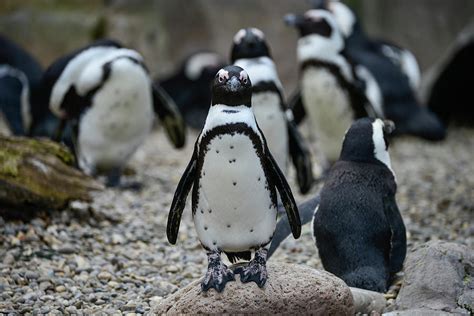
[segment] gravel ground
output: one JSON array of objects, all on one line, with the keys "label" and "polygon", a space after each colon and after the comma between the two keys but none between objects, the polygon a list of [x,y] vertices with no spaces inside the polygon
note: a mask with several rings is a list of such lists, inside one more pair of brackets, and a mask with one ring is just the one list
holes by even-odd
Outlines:
[{"label": "gravel ground", "polygon": [[[21,313],[82,314],[102,313],[111,314],[146,313],[153,306],[182,286],[203,275],[207,265],[206,257],[196,238],[189,207],[184,211],[177,246],[170,246],[166,240],[165,231],[168,209],[178,181],[190,157],[196,134],[190,133],[187,147],[180,151],[173,150],[160,130],[153,133],[129,163],[135,174],[124,177],[124,181],[140,181],[144,186],[140,192],[110,189],[97,193],[93,204],[75,203],[64,212],[42,213],[28,222],[0,220],[0,313],[13,314]],[[434,144],[408,137],[398,139],[391,148],[392,164],[397,175],[398,185],[397,200],[408,230],[409,249],[418,244],[434,239],[451,240],[474,247],[474,162],[474,130],[458,129],[450,131],[446,142]],[[316,268],[322,267],[307,224],[299,241],[288,238],[271,260],[293,263],[303,263]],[[297,201],[302,202],[305,198],[296,194]],[[291,172],[290,183],[294,188],[293,176]]]}]

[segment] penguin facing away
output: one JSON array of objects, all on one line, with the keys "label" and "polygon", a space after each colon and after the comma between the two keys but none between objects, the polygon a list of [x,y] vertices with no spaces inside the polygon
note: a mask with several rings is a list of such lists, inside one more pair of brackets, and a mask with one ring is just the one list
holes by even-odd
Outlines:
[{"label": "penguin facing away", "polygon": [[309,116],[311,128],[319,138],[319,146],[329,162],[337,160],[341,148],[340,140],[354,119],[369,115],[375,117],[384,117],[376,96],[371,101],[366,94],[365,87],[360,80],[358,74],[363,73],[364,69],[354,69],[350,60],[343,54],[344,46],[344,39],[339,30],[332,14],[325,10],[309,10],[303,15],[290,14],[285,17],[286,23],[298,29],[300,36],[297,46],[297,53],[300,70],[300,87],[301,93],[299,102],[304,106],[304,110]]},{"label": "penguin facing away", "polygon": [[312,186],[313,180],[310,152],[302,136],[292,121],[290,112],[284,100],[282,85],[278,76],[276,66],[271,58],[270,49],[267,43],[263,32],[255,28],[246,28],[238,31],[234,37],[231,53],[231,62],[245,69],[252,82],[252,108],[260,128],[265,136],[269,149],[282,171],[286,174],[289,157],[289,153],[297,172],[297,179],[301,193],[307,193]]},{"label": "penguin facing away", "polygon": [[[196,142],[192,157],[177,187],[170,210],[167,226],[167,238],[172,245],[176,243],[180,222],[188,193],[192,190],[192,213],[197,233],[203,247],[207,252],[209,266],[201,286],[203,291],[213,288],[221,292],[228,281],[234,280],[234,273],[240,274],[241,282],[255,281],[262,288],[267,280],[266,263],[267,246],[272,239],[277,217],[277,190],[285,208],[294,237],[298,238],[301,232],[298,210],[291,191],[281,170],[269,151],[263,134],[257,124],[251,106],[252,86],[247,73],[239,66],[226,66],[216,74],[212,87],[212,102],[205,125]],[[225,253],[232,263],[239,259],[251,260],[251,251],[255,251],[254,258],[245,266],[232,271],[221,260],[221,253]]]},{"label": "penguin facing away", "polygon": [[388,136],[394,128],[393,122],[377,119],[364,118],[354,122],[345,137],[340,158],[331,169],[320,195],[320,202],[313,219],[313,232],[324,268],[342,279],[350,286],[381,292],[385,292],[394,274],[402,269],[406,253],[406,230],[395,199],[396,189],[396,179],[391,167],[388,149]]},{"label": "penguin facing away", "polygon": [[327,2],[327,8],[334,16],[346,39],[346,45],[345,54],[353,60],[356,64],[365,66],[378,83],[382,96],[384,113],[386,118],[394,121],[397,127],[396,134],[408,134],[435,141],[444,139],[446,131],[439,119],[427,108],[419,104],[415,94],[420,82],[420,73],[417,61],[412,52],[382,40],[376,40],[369,38],[362,28],[361,24],[352,10],[346,5],[339,1],[332,0]]},{"label": "penguin facing away", "polygon": [[152,83],[140,53],[124,48],[112,41],[98,41],[59,59],[46,71],[44,85],[51,88],[45,92],[51,110],[64,122],[70,123],[74,132],[75,150],[79,167],[87,174],[92,175],[103,173],[107,174],[107,185],[114,186],[119,185],[122,168],[150,132],[155,110],[164,126],[170,139],[178,149],[184,145],[185,130],[183,121],[174,103],[160,88]]},{"label": "penguin facing away", "polygon": [[159,84],[170,96],[175,102],[183,116],[187,125],[193,128],[201,130],[204,125],[211,101],[211,92],[210,85],[216,73],[224,64],[222,57],[216,53],[211,51],[199,51],[192,54],[185,59],[179,69],[173,74],[165,78],[157,79]]}]

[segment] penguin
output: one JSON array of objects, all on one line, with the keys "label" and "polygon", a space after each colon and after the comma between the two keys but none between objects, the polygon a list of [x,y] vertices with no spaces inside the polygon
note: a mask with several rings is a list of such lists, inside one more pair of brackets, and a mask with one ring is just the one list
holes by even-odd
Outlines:
[{"label": "penguin", "polygon": [[419,86],[420,72],[417,61],[413,54],[409,51],[383,40],[372,39],[367,36],[354,12],[345,4],[336,0],[326,1],[327,8],[334,16],[345,38],[346,45],[345,54],[353,60],[356,64],[365,66],[376,80],[381,90],[385,117],[393,121],[397,127],[396,134],[409,134],[429,140],[436,141],[444,139],[446,135],[445,128],[439,119],[426,107],[421,105],[416,97],[416,92]]},{"label": "penguin", "polygon": [[[201,285],[203,292],[213,288],[219,292],[223,291],[227,282],[235,280],[234,274],[239,274],[242,282],[254,282],[260,287],[264,286],[267,279],[266,262],[267,246],[271,241],[277,219],[277,191],[280,196],[288,217],[293,235],[297,239],[302,231],[297,207],[290,188],[282,172],[269,150],[264,136],[257,123],[251,107],[252,87],[248,74],[240,67],[233,65],[222,68],[217,74],[212,84],[212,102],[204,127],[197,139],[191,159],[177,187],[171,206],[167,224],[167,238],[172,245],[176,243],[180,222],[188,193],[192,190],[192,213],[198,237],[208,256],[208,268]],[[235,262],[239,259],[251,260],[251,251],[255,252],[254,257],[248,264],[233,271],[222,262],[221,254],[225,253],[231,262]]]},{"label": "penguin", "polygon": [[74,136],[74,147],[79,168],[89,175],[93,176],[103,173],[107,176],[107,185],[112,187],[120,185],[121,171],[127,161],[145,139],[151,130],[154,116],[153,111],[157,113],[167,132],[170,139],[176,148],[181,148],[185,141],[185,128],[184,123],[174,103],[159,86],[153,84],[141,55],[136,51],[122,47],[119,43],[109,40],[100,40],[60,58],[46,70],[43,80],[44,94],[52,111],[60,120],[71,124]]},{"label": "penguin", "polygon": [[224,66],[223,58],[215,52],[205,50],[198,51],[185,58],[180,67],[175,73],[167,77],[155,80],[170,96],[175,102],[183,116],[187,125],[195,129],[201,130],[205,121],[211,100],[211,91],[210,86],[214,77],[218,70]]},{"label": "penguin", "polygon": [[[311,128],[319,139],[319,146],[325,157],[329,163],[336,161],[340,152],[340,140],[353,121],[355,119],[369,115],[373,117],[383,117],[383,112],[378,103],[377,96],[373,98],[367,97],[369,85],[362,85],[359,77],[362,73],[367,74],[362,68],[355,69],[350,60],[343,54],[344,46],[344,40],[332,14],[325,10],[313,10],[308,11],[303,15],[289,14],[284,18],[287,24],[298,29],[300,36],[297,46],[297,54],[300,71],[300,94],[297,101],[292,101],[294,109],[296,103],[302,104],[309,117]],[[375,84],[375,94],[379,90]]]},{"label": "penguin", "polygon": [[263,32],[256,28],[248,28],[240,30],[235,34],[231,51],[231,62],[236,65],[246,70],[252,82],[252,108],[258,123],[266,138],[269,149],[282,171],[286,174],[290,155],[296,170],[297,180],[301,193],[305,195],[310,189],[313,182],[313,177],[310,152],[302,136],[299,132],[291,118],[291,114],[284,100],[282,84],[279,79],[275,65],[271,57],[270,50]]},{"label": "penguin", "polygon": [[43,71],[38,62],[28,52],[8,38],[0,34],[0,112],[4,119],[10,133],[14,135],[24,136],[29,134],[33,118],[32,115],[32,99],[39,85]]},{"label": "penguin", "polygon": [[[394,128],[393,122],[370,118],[362,118],[353,123],[345,136],[339,160],[331,168],[321,192],[313,199],[300,206],[300,214],[303,224],[310,221],[312,211],[312,226],[316,244],[324,268],[342,279],[350,286],[385,293],[394,274],[401,270],[406,256],[406,229],[395,198],[397,188],[395,175],[392,170],[388,148],[389,144],[388,139]],[[281,232],[277,231],[270,247],[269,258],[288,233],[284,230],[284,221],[279,227],[283,228]]]}]

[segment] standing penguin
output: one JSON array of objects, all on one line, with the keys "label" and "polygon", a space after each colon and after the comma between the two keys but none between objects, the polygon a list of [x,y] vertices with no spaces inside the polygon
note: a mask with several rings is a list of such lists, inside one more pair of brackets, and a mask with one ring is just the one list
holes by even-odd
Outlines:
[{"label": "standing penguin", "polygon": [[135,51],[123,48],[115,41],[101,40],[59,59],[48,68],[43,79],[45,97],[51,109],[61,120],[70,122],[75,135],[75,149],[79,167],[90,176],[106,172],[108,186],[119,185],[122,167],[145,139],[151,130],[154,115],[153,110],[157,113],[174,145],[179,148],[184,145],[185,136],[184,123],[174,103],[158,86],[153,85],[140,54]]},{"label": "standing penguin", "polygon": [[[375,96],[370,102],[356,72],[348,58],[343,54],[344,46],[344,39],[339,30],[332,14],[325,10],[309,10],[303,15],[290,14],[285,17],[286,23],[297,28],[300,34],[297,47],[298,62],[301,70],[300,81],[301,97],[300,101],[309,115],[311,127],[319,139],[319,146],[329,162],[337,160],[341,148],[340,140],[354,119],[369,115],[381,117],[383,113]],[[359,69],[359,73],[363,73],[364,69]]]},{"label": "standing penguin", "polygon": [[186,58],[177,72],[166,78],[159,79],[158,83],[170,96],[175,102],[183,116],[187,125],[193,128],[201,130],[204,125],[211,100],[211,93],[210,86],[214,77],[217,72],[224,64],[222,57],[216,53],[211,51],[198,51]]},{"label": "standing penguin", "polygon": [[310,152],[303,138],[290,118],[289,110],[284,100],[282,84],[279,79],[275,65],[271,57],[270,50],[266,42],[264,34],[261,30],[254,28],[240,29],[234,37],[231,53],[231,62],[245,69],[252,82],[252,107],[259,125],[267,141],[270,150],[282,171],[286,174],[289,152],[297,172],[297,178],[301,193],[307,193],[312,185],[313,179]]},{"label": "standing penguin", "polygon": [[406,253],[406,233],[404,224],[395,199],[396,189],[395,175],[392,170],[388,150],[388,137],[394,127],[392,122],[365,118],[354,122],[345,137],[340,158],[331,169],[325,184],[321,192],[320,203],[315,213],[313,223],[313,231],[324,268],[342,279],[350,286],[381,292],[385,292],[393,275],[402,269]]},{"label": "standing penguin", "polygon": [[167,227],[167,238],[172,245],[176,243],[180,222],[188,193],[193,187],[192,200],[192,212],[198,236],[207,254],[209,263],[207,272],[201,285],[203,291],[213,288],[221,292],[228,281],[234,280],[234,272],[221,262],[221,252],[225,253],[232,263],[240,258],[250,260],[251,251],[255,251],[254,259],[246,266],[235,270],[240,276],[242,282],[254,281],[262,288],[267,280],[266,261],[267,245],[272,239],[277,217],[277,190],[280,196],[287,213],[294,237],[298,238],[301,232],[301,228],[298,210],[291,191],[282,172],[268,149],[265,139],[256,122],[251,105],[252,89],[248,74],[239,66],[226,66],[216,74],[212,87],[212,103],[203,129],[196,142],[192,157],[177,187],[170,210]]},{"label": "standing penguin", "polygon": [[[350,286],[381,292],[385,292],[394,274],[401,270],[406,254],[406,230],[395,200],[396,188],[395,176],[392,171],[388,151],[388,137],[394,127],[393,122],[377,119],[363,118],[354,122],[345,136],[340,157],[330,170],[321,193],[299,206],[301,220],[303,225],[313,219],[313,233],[324,268],[342,279]],[[268,255],[269,258],[289,233],[286,228],[287,224],[283,218],[278,224]]]},{"label": "standing penguin", "polygon": [[386,119],[393,120],[397,127],[396,134],[410,134],[430,140],[441,140],[445,137],[446,131],[439,119],[427,108],[420,105],[416,97],[416,91],[419,85],[420,73],[417,62],[413,54],[407,50],[382,40],[375,40],[367,36],[353,11],[345,4],[336,0],[326,1],[326,7],[334,16],[346,39],[346,47],[345,52],[356,64],[365,66],[378,83],[382,94],[382,103]]}]

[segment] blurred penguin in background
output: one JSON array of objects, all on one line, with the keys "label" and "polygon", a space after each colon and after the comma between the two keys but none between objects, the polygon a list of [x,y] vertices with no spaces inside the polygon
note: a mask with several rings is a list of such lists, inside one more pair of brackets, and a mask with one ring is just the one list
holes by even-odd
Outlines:
[{"label": "blurred penguin in background", "polygon": [[100,174],[106,174],[108,186],[118,186],[124,165],[143,142],[151,130],[155,112],[164,126],[169,138],[177,149],[185,145],[185,126],[178,109],[170,97],[157,85],[152,82],[142,57],[137,51],[121,47],[119,43],[109,40],[100,40],[64,56],[55,61],[46,71],[42,83],[43,98],[62,123],[69,123],[72,128],[75,153],[79,167],[86,173],[93,176]]},{"label": "blurred penguin in background", "polygon": [[409,51],[384,40],[375,40],[368,37],[355,13],[345,4],[337,0],[320,1],[334,16],[346,40],[345,54],[358,64],[365,66],[375,78],[381,90],[383,98],[383,109],[386,118],[392,120],[397,126],[396,134],[408,134],[435,141],[444,139],[446,133],[443,124],[428,108],[420,105],[416,97],[416,91],[419,87],[420,75],[418,64],[413,54]]},{"label": "blurred penguin in background", "polygon": [[161,78],[157,80],[159,84],[170,96],[174,101],[180,110],[187,125],[195,129],[200,130],[204,125],[209,109],[211,102],[211,83],[217,71],[224,66],[223,58],[216,53],[211,51],[198,51],[186,58],[178,70],[173,74],[166,78]]}]

